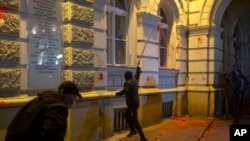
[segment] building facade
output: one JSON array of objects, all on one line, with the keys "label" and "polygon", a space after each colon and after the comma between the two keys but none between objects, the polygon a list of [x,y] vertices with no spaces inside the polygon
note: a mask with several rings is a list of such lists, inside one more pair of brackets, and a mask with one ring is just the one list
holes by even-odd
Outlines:
[{"label": "building facade", "polygon": [[110,137],[113,133],[126,129],[126,124],[122,116],[126,107],[124,97],[114,97],[114,93],[123,88],[124,72],[128,70],[134,72],[138,64],[142,69],[139,92],[140,96],[139,120],[144,127],[158,123],[170,116],[221,116],[223,112],[223,100],[220,76],[221,72],[229,72],[233,66],[241,70],[249,79],[250,57],[249,13],[250,1],[242,0],[122,0],[47,0],[40,1],[34,0],[0,0],[0,113],[1,117],[0,126],[0,140],[3,140],[9,123],[21,106],[33,98],[37,92],[47,89],[56,88],[59,83],[65,80],[71,80],[77,84],[84,99],[77,102],[76,106],[70,110],[69,125],[66,140],[100,140]]}]

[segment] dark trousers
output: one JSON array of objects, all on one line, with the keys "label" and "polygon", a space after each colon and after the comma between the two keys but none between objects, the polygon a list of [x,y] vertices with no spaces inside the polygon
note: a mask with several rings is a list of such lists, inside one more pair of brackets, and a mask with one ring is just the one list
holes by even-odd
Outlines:
[{"label": "dark trousers", "polygon": [[137,112],[138,108],[127,108],[125,112],[125,117],[131,132],[133,132],[137,131],[139,134],[141,138],[145,138],[144,134],[140,125],[138,121],[138,116]]},{"label": "dark trousers", "polygon": [[232,112],[232,100],[233,102],[232,98],[227,97],[225,100],[225,118],[229,118],[229,115],[232,114],[233,110]]},{"label": "dark trousers", "polygon": [[244,90],[243,90],[240,96],[239,105],[240,114],[242,114],[241,111],[242,113],[241,109],[242,111],[242,107],[244,96]]},{"label": "dark trousers", "polygon": [[233,108],[233,115],[234,121],[235,121],[239,122],[241,113],[241,107],[242,97],[242,93],[241,93],[233,99],[233,104],[232,102]]}]

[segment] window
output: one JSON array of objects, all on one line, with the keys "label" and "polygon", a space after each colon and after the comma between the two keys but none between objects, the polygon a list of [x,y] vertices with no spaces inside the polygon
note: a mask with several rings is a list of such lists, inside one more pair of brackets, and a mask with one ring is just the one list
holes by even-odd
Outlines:
[{"label": "window", "polygon": [[109,0],[106,11],[107,27],[107,63],[113,65],[122,64],[126,64],[126,47],[127,43],[126,39],[127,27],[127,16],[126,5],[125,0]]},{"label": "window", "polygon": [[[168,38],[167,29],[161,29],[160,27],[159,32],[159,66],[162,67],[167,67],[167,54]],[[166,23],[166,17],[164,11],[163,12],[162,8],[160,8],[159,13],[159,14],[162,18],[161,22],[164,23]]]}]

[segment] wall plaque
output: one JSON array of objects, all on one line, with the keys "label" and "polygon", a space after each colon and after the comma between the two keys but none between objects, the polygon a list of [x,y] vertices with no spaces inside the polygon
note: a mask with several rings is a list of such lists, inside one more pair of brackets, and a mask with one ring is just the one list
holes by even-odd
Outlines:
[{"label": "wall plaque", "polygon": [[61,33],[61,26],[62,22],[61,21],[62,17],[61,12],[61,0],[30,0],[28,4],[29,6],[29,13],[28,28],[29,26],[28,35],[28,40],[29,38],[28,47],[29,58],[28,73],[29,74],[28,79],[29,79],[28,84],[29,88],[35,88],[44,89],[57,87],[61,80],[61,64],[62,62],[61,43],[62,38]]}]

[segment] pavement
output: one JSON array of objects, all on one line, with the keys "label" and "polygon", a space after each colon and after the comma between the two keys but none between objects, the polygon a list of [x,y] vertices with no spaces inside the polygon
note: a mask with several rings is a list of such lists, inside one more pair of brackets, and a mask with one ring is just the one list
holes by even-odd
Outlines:
[{"label": "pavement", "polygon": [[[232,120],[226,120],[217,118],[209,117],[189,117],[185,116],[187,117],[174,117],[168,118],[164,120],[159,124],[144,128],[143,129],[145,135],[148,140],[149,141],[230,141],[230,132],[229,128],[232,122]],[[139,141],[140,139],[139,135],[138,134],[133,136],[129,138],[125,136],[130,132],[128,131],[122,131],[124,132],[120,132],[116,133],[110,138],[104,141]],[[248,117],[242,119],[239,124],[246,124],[250,125],[250,118]]]}]

